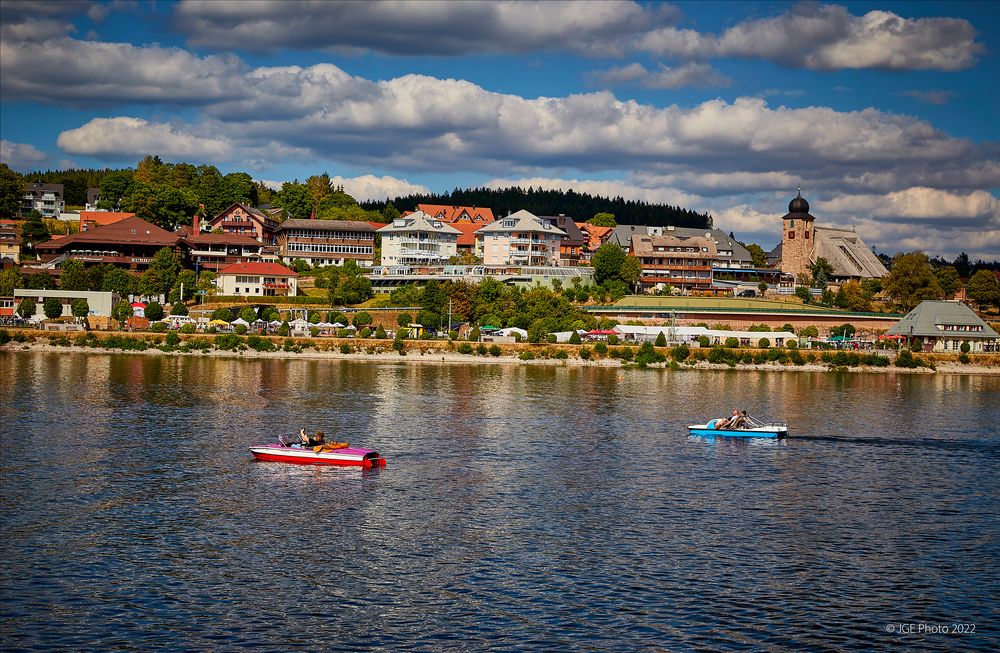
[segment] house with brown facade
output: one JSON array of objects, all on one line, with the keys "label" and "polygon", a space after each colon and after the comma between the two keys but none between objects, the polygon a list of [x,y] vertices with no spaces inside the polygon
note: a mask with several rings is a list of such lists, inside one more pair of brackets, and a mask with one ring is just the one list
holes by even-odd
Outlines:
[{"label": "house with brown facade", "polygon": [[279,257],[287,263],[299,258],[312,266],[341,265],[351,259],[362,266],[371,267],[375,262],[375,237],[377,228],[373,223],[361,221],[288,219],[276,229]]},{"label": "house with brown facade", "polygon": [[668,286],[684,290],[707,289],[712,285],[713,262],[718,259],[718,252],[714,238],[704,235],[700,236],[686,237],[674,235],[653,236],[649,235],[632,235],[630,253],[639,260],[641,268],[639,283],[640,290],[660,290]]},{"label": "house with brown facade", "polygon": [[138,217],[134,216],[108,225],[93,228],[83,232],[37,244],[35,248],[42,264],[52,263],[57,259],[76,259],[87,265],[107,263],[135,271],[145,271],[158,251],[165,247],[172,249],[179,255],[183,255],[183,241],[180,235],[165,230]]},{"label": "house with brown facade", "polygon": [[560,255],[559,259],[560,265],[569,266],[579,266],[582,259],[582,252],[584,247],[589,241],[589,236],[583,232],[572,218],[562,214],[555,216],[537,216],[542,220],[548,222],[565,233],[560,242]]},{"label": "house with brown facade", "polygon": [[225,234],[236,234],[251,237],[266,246],[275,245],[277,241],[276,234],[279,224],[275,216],[239,202],[235,202],[210,220],[209,225],[211,231],[221,230]]},{"label": "house with brown facade", "polygon": [[232,264],[244,262],[261,262],[263,245],[255,239],[247,235],[233,234],[203,233],[184,235],[183,240],[191,266],[197,270],[204,269],[218,271]]}]

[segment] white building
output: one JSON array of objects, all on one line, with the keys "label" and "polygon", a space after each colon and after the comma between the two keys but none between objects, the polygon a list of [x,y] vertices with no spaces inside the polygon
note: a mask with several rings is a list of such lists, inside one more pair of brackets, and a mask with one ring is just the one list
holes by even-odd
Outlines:
[{"label": "white building", "polygon": [[960,352],[962,344],[968,344],[970,351],[976,353],[997,351],[1000,336],[970,308],[960,301],[944,301],[924,300],[887,331],[886,335],[904,337],[908,343],[919,342],[924,351],[945,352]]},{"label": "white building", "polygon": [[421,211],[418,211],[397,219],[377,231],[382,237],[381,265],[386,266],[430,265],[445,265],[451,257],[457,256],[457,244],[461,231]]},{"label": "white building", "polygon": [[524,209],[480,228],[475,234],[480,241],[484,265],[554,266],[558,266],[560,258],[560,244],[566,233]]},{"label": "white building", "polygon": [[220,294],[227,296],[294,296],[297,292],[297,273],[281,264],[269,262],[244,262],[232,264],[218,271],[216,281]]},{"label": "white building", "polygon": [[25,193],[22,199],[21,215],[26,216],[33,210],[37,210],[45,218],[57,218],[65,211],[64,190],[63,184],[51,184],[34,182],[25,184]]},{"label": "white building", "polygon": [[34,300],[36,305],[36,311],[34,316],[27,318],[31,321],[36,322],[46,319],[43,306],[46,299],[53,298],[59,299],[62,304],[62,316],[72,316],[71,306],[73,301],[79,299],[87,299],[89,316],[97,316],[110,317],[114,305],[118,298],[113,292],[88,291],[19,289],[14,289],[13,307],[15,311],[22,299],[28,298]]},{"label": "white building", "polygon": [[653,326],[625,325],[620,324],[612,329],[619,333],[622,340],[628,342],[654,342],[660,333],[664,334],[666,341],[671,344],[696,344],[700,336],[707,337],[710,345],[724,345],[728,338],[737,338],[742,346],[757,346],[761,338],[766,338],[771,346],[782,347],[791,341],[799,341],[795,333],[771,331],[771,332],[715,330],[699,326],[673,326],[669,325]]}]

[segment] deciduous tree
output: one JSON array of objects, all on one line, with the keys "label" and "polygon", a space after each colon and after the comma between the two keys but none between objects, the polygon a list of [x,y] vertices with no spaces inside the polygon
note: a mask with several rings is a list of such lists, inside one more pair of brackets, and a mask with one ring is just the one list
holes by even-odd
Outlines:
[{"label": "deciduous tree", "polygon": [[962,287],[962,281],[956,269],[952,265],[935,269],[935,275],[946,297],[953,297],[958,290]]},{"label": "deciduous tree", "polygon": [[37,311],[37,306],[35,301],[30,298],[23,298],[19,303],[16,310],[17,314],[24,319],[30,319]]},{"label": "deciduous tree", "polygon": [[978,304],[982,307],[993,305],[1000,308],[1000,281],[992,271],[983,269],[978,271],[970,277],[968,288],[968,295],[970,299]]},{"label": "deciduous tree", "polygon": [[43,305],[43,312],[47,318],[52,319],[63,316],[63,304],[59,298],[49,297],[44,300]]},{"label": "deciduous tree", "polygon": [[587,223],[597,226],[615,228],[617,224],[614,214],[606,212],[598,212],[591,219],[587,220]]},{"label": "deciduous tree", "polygon": [[22,177],[17,173],[12,170],[5,164],[0,163],[0,217],[7,218],[14,218],[20,214],[21,206],[25,191],[25,186]]},{"label": "deciduous tree", "polygon": [[893,259],[890,272],[885,282],[885,291],[890,298],[905,311],[909,311],[922,301],[940,299],[944,296],[944,292],[934,273],[927,256],[920,251],[907,254],[898,254]]}]

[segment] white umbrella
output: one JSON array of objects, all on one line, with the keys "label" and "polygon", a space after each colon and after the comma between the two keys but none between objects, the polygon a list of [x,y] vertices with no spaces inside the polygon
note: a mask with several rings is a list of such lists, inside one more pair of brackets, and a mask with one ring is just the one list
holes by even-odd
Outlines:
[{"label": "white umbrella", "polygon": [[338,322],[337,322],[330,325],[334,328],[343,328],[344,326],[344,325]]},{"label": "white umbrella", "polygon": [[269,323],[269,326],[279,326],[283,323],[279,320],[274,320]]}]

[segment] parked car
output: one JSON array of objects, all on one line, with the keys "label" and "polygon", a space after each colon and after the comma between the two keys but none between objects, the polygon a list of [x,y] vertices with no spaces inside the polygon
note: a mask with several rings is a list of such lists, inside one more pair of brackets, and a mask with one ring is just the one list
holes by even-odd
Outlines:
[{"label": "parked car", "polygon": [[752,289],[748,289],[740,292],[738,294],[739,297],[755,297],[756,295],[756,291]]}]

